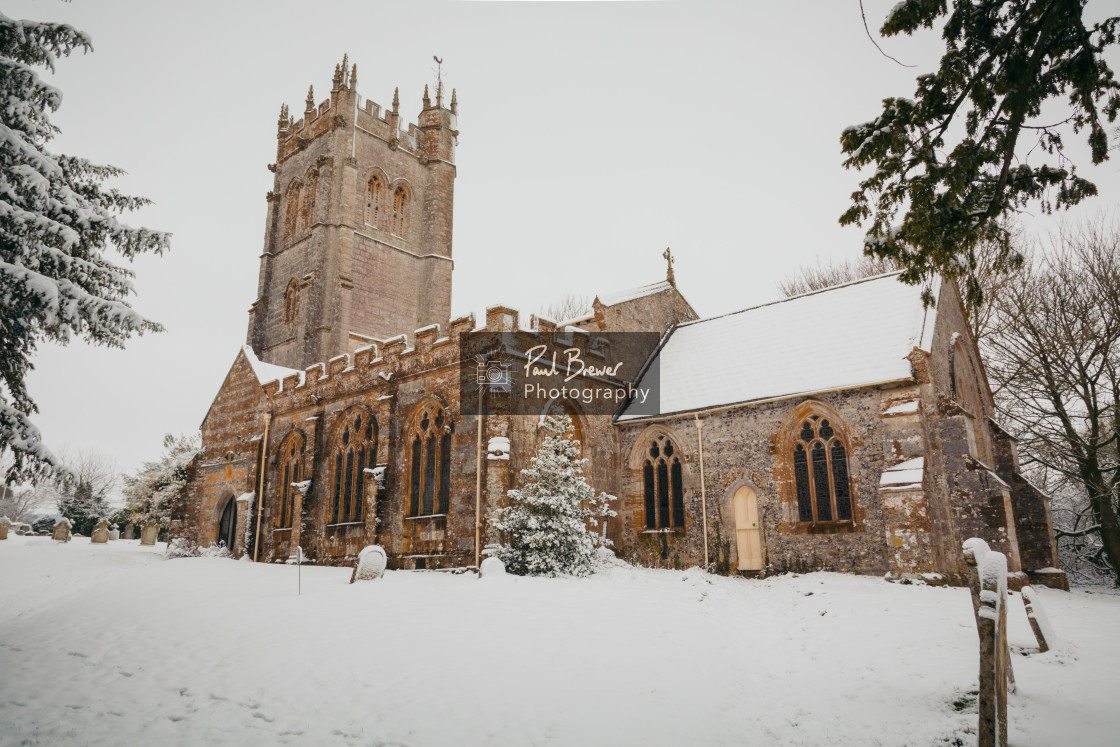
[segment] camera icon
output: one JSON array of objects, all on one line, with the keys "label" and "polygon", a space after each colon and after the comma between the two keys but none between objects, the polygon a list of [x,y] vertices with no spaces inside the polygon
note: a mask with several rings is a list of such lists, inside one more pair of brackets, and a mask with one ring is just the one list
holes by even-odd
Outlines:
[{"label": "camera icon", "polygon": [[511,367],[510,363],[495,359],[488,359],[483,361],[479,361],[477,365],[477,384],[486,385],[492,390],[509,392],[511,383]]}]

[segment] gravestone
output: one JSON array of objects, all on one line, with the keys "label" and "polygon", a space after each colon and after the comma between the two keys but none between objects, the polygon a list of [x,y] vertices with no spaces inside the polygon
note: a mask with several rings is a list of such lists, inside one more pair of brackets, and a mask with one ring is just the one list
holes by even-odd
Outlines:
[{"label": "gravestone", "polygon": [[484,559],[480,564],[479,573],[480,577],[486,578],[506,576],[506,569],[504,563],[501,559],[492,556]]},{"label": "gravestone", "polygon": [[102,518],[95,526],[91,534],[91,543],[96,544],[104,544],[108,542],[109,538],[108,521]]},{"label": "gravestone", "polygon": [[969,571],[970,587],[980,643],[978,739],[979,747],[1007,747],[1007,699],[1010,669],[1010,661],[1006,633],[1007,586],[1007,559],[1002,553],[991,551],[981,539],[973,538],[964,542],[964,552]]},{"label": "gravestone", "polygon": [[1031,586],[1024,586],[1021,591],[1023,598],[1024,606],[1029,622],[1038,644],[1040,652],[1045,652],[1057,645],[1057,638],[1052,628],[1038,596]]},{"label": "gravestone", "polygon": [[143,546],[154,546],[158,538],[159,528],[157,525],[148,525],[143,527],[141,533],[140,544]]},{"label": "gravestone", "polygon": [[109,532],[109,541],[115,541],[120,539],[120,532],[117,524],[113,523],[111,526]]},{"label": "gravestone", "polygon": [[52,533],[52,539],[61,542],[68,542],[71,537],[71,532],[72,522],[67,518],[60,518],[55,524]]},{"label": "gravestone", "polygon": [[352,576],[350,583],[361,580],[371,580],[381,578],[387,565],[387,559],[385,551],[380,546],[372,545],[364,548],[360,552]]},{"label": "gravestone", "polygon": [[6,540],[11,522],[11,520],[6,516],[2,516],[4,517],[0,517],[0,540]]},{"label": "gravestone", "polygon": [[123,537],[126,540],[132,540],[136,539],[135,530],[135,526],[131,523],[127,523],[124,530]]}]

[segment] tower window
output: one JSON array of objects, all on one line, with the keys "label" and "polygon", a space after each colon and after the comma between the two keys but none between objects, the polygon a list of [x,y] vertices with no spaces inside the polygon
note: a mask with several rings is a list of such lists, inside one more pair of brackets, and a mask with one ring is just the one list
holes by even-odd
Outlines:
[{"label": "tower window", "polygon": [[400,185],[395,190],[393,196],[393,208],[390,231],[394,234],[402,238],[407,238],[409,230],[409,207],[411,200],[411,196],[407,187]]},{"label": "tower window", "polygon": [[283,315],[284,322],[289,325],[294,323],[298,318],[300,298],[300,290],[298,281],[293,278],[290,282],[285,292],[284,300]]},{"label": "tower window", "polygon": [[368,183],[367,194],[366,215],[365,220],[366,224],[382,229],[385,229],[386,212],[384,203],[386,194],[386,188],[384,182],[380,176],[375,174]]},{"label": "tower window", "polygon": [[285,199],[284,230],[284,235],[287,239],[293,236],[297,233],[299,226],[299,214],[301,207],[302,184],[297,178],[289,187]]}]

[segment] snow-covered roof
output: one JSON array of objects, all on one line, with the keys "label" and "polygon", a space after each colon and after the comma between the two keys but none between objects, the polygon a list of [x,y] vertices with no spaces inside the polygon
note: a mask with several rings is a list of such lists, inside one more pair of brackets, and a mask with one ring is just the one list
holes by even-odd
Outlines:
[{"label": "snow-covered roof", "polygon": [[261,384],[282,379],[293,374],[300,374],[302,383],[303,371],[297,370],[261,361],[258,359],[253,350],[249,345],[244,345],[243,350],[253,370]]},{"label": "snow-covered roof", "polygon": [[667,281],[663,280],[658,282],[604,295],[598,296],[599,301],[606,306],[611,306],[628,301],[673,289],[674,286]]},{"label": "snow-covered roof", "polygon": [[659,412],[639,411],[632,404],[619,420],[704,409],[779,397],[857,387],[911,378],[912,372],[908,356],[915,347],[930,350],[936,310],[923,307],[922,288],[900,283],[894,272],[715,317],[681,324],[671,332],[639,384],[653,386],[659,378]]}]

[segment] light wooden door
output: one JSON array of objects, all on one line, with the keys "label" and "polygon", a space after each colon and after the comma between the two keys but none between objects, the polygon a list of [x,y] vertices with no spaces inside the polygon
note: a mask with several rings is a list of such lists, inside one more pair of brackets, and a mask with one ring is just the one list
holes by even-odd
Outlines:
[{"label": "light wooden door", "polygon": [[734,508],[736,527],[738,562],[738,570],[761,570],[763,566],[761,535],[756,494],[750,488],[742,487],[734,495]]}]

